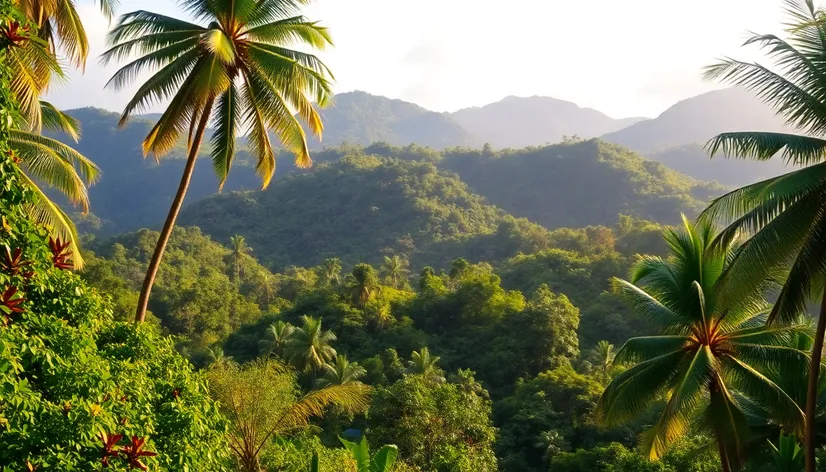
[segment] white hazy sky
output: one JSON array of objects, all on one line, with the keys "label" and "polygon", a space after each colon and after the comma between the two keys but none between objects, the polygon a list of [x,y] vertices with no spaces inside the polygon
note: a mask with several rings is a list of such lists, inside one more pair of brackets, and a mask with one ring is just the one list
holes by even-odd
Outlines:
[{"label": "white hazy sky", "polygon": [[[754,50],[740,47],[748,32],[782,33],[782,0],[511,0],[507,2],[490,0],[318,0],[305,14],[329,27],[337,47],[320,55],[336,74],[336,93],[356,90],[411,101],[433,110],[448,111],[490,103],[508,96],[546,95],[600,110],[613,117],[655,116],[677,101],[721,86],[701,80],[700,69],[724,54],[751,60],[759,57]],[[127,102],[129,93],[102,89],[115,68],[99,66],[96,58],[103,49],[108,26],[91,0],[79,0],[79,8],[92,42],[92,53],[85,74],[73,73],[69,83],[54,90],[49,98],[63,109],[92,106],[118,111]],[[181,16],[174,0],[122,0],[120,13],[140,9]]]}]

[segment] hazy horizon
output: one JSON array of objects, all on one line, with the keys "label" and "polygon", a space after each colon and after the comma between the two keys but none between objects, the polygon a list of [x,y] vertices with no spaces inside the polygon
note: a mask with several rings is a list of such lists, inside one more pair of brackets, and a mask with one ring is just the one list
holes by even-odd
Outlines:
[{"label": "hazy horizon", "polygon": [[[775,0],[728,0],[724,6],[712,0],[667,4],[650,0],[630,0],[622,3],[599,0],[587,3],[548,4],[529,0],[515,0],[506,8],[492,1],[440,0],[355,0],[348,2],[319,0],[306,9],[306,16],[329,27],[337,47],[319,54],[336,74],[336,94],[358,90],[411,102],[439,112],[489,104],[508,96],[547,96],[595,109],[613,118],[654,117],[678,101],[723,87],[701,80],[701,69],[723,55],[750,60],[760,57],[756,49],[740,47],[749,32],[782,33],[783,7]],[[91,106],[119,112],[134,89],[118,92],[102,89],[117,65],[101,66],[96,59],[105,48],[105,35],[109,26],[92,0],[80,2],[79,9],[89,34],[91,53],[85,74],[71,72],[70,83],[54,88],[47,97],[63,109]],[[118,13],[142,9],[183,17],[176,2],[160,0],[123,0]]]}]

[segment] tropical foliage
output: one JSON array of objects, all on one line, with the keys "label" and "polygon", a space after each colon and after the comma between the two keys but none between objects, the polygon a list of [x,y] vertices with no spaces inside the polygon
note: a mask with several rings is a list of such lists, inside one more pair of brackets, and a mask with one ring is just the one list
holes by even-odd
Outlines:
[{"label": "tropical foliage", "polygon": [[650,257],[641,259],[632,269],[630,281],[615,279],[615,289],[634,311],[642,314],[660,328],[658,335],[632,338],[618,352],[615,361],[632,363],[631,367],[614,377],[601,397],[597,412],[604,424],[613,425],[642,414],[664,395],[666,403],[654,424],[640,436],[640,447],[649,458],[661,458],[671,443],[686,436],[695,417],[712,433],[717,443],[723,470],[727,471],[744,463],[749,436],[749,403],[768,407],[774,416],[772,420],[786,430],[801,434],[805,423],[803,412],[791,396],[763,373],[777,371],[787,359],[805,359],[808,353],[795,349],[796,334],[806,331],[807,325],[765,326],[770,306],[763,298],[766,287],[749,292],[728,291],[724,276],[739,249],[733,241],[715,245],[716,231],[711,224],[693,224],[685,220],[683,229],[667,231],[666,239],[673,252],[669,259]]}]

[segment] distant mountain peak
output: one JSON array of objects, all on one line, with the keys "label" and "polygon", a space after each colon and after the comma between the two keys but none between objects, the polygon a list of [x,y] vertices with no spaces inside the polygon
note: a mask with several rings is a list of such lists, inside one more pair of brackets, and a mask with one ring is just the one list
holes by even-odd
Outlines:
[{"label": "distant mountain peak", "polygon": [[618,130],[637,122],[639,118],[614,119],[594,109],[581,107],[575,103],[551,97],[537,95],[529,97],[508,96],[497,102],[480,107],[472,107],[459,110],[452,115],[459,124],[476,136],[481,136],[495,146],[502,148],[514,148],[560,142],[564,136],[596,137],[606,133]]}]

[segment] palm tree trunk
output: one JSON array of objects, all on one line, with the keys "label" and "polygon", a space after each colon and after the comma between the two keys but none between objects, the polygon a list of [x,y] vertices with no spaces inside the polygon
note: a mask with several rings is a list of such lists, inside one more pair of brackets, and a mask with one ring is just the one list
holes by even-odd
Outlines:
[{"label": "palm tree trunk", "polygon": [[815,420],[817,411],[818,388],[820,368],[823,350],[824,340],[824,334],[826,334],[826,286],[824,286],[824,291],[817,325],[815,334],[808,380],[806,407],[805,458],[806,472],[815,472],[816,468],[815,450],[816,446],[816,425]]},{"label": "palm tree trunk", "polygon": [[723,441],[721,437],[718,437],[718,446],[722,472],[731,472],[731,467],[730,462],[728,457],[728,453],[726,449]]},{"label": "palm tree trunk", "polygon": [[213,100],[208,100],[203,110],[189,153],[180,183],[154,251],[140,293],[135,319],[139,323],[144,323],[150,295],[161,260],[170,237],[189,185],[196,160],[200,149],[204,134],[211,112]]}]

